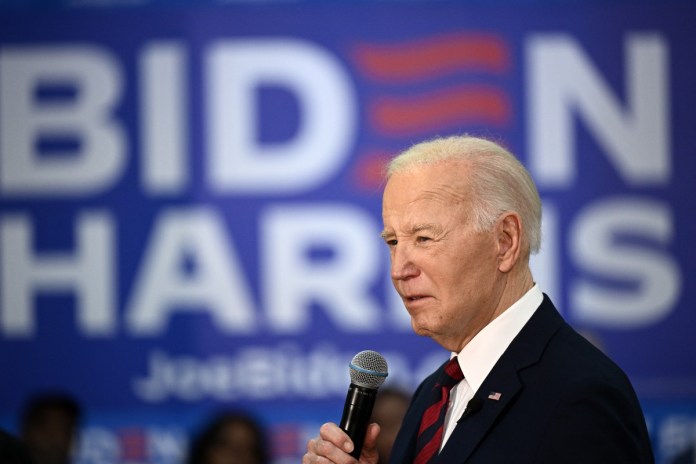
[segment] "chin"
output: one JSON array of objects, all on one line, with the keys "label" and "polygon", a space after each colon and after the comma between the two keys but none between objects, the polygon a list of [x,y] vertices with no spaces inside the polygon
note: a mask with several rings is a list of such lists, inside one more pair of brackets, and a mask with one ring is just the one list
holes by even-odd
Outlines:
[{"label": "chin", "polygon": [[418,324],[412,317],[411,323],[412,329],[414,333],[420,336],[432,337],[433,336],[433,332],[426,327],[421,324]]}]

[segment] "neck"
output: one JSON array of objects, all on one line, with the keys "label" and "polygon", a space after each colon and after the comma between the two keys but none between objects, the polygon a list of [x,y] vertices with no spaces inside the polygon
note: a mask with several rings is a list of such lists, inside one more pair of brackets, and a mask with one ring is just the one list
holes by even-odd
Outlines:
[{"label": "neck", "polygon": [[463,340],[459,340],[450,346],[442,343],[440,344],[451,352],[460,352],[478,332],[508,309],[533,287],[534,283],[531,271],[526,264],[524,267],[512,270],[504,276],[501,284],[502,288],[499,294],[500,296],[496,302],[492,302],[495,309],[486,319],[480,321],[480,325],[477,330],[471,333]]},{"label": "neck", "polygon": [[512,269],[506,279],[505,286],[495,312],[494,318],[503,313],[533,287],[534,283],[531,271],[529,267],[527,265]]}]

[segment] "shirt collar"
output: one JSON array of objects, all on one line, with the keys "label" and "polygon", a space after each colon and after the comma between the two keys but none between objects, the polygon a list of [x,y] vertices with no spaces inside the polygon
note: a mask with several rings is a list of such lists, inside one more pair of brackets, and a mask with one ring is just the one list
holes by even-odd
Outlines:
[{"label": "shirt collar", "polygon": [[509,345],[528,321],[542,302],[543,295],[537,283],[532,288],[510,307],[487,325],[458,353],[452,353],[451,357],[458,356],[458,361],[471,390],[475,393]]}]

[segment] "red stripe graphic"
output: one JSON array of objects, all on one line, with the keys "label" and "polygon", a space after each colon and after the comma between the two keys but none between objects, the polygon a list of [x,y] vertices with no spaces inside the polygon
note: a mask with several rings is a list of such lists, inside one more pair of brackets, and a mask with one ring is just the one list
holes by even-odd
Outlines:
[{"label": "red stripe graphic", "polygon": [[124,461],[142,461],[146,459],[147,447],[147,440],[143,429],[137,428],[128,428],[118,432],[118,436],[120,443],[120,458]]},{"label": "red stripe graphic", "polygon": [[505,93],[492,87],[482,86],[467,86],[418,96],[413,98],[401,98],[385,97],[375,100],[370,110],[371,123],[378,133],[386,136],[403,135],[426,132],[455,125],[475,123],[502,126],[510,120],[512,111],[510,103]]},{"label": "red stripe graphic", "polygon": [[353,54],[358,67],[369,77],[376,80],[414,80],[434,77],[456,71],[480,71],[496,73],[502,73],[509,70],[511,62],[511,56],[506,43],[498,36],[482,34],[458,34],[442,35],[437,37],[393,44],[382,45],[378,44],[361,44],[356,47]]},{"label": "red stripe graphic", "polygon": [[367,152],[357,158],[353,172],[353,179],[358,188],[365,190],[372,190],[376,195],[379,191],[383,186],[384,176],[388,162],[394,155],[393,151],[375,149]]}]

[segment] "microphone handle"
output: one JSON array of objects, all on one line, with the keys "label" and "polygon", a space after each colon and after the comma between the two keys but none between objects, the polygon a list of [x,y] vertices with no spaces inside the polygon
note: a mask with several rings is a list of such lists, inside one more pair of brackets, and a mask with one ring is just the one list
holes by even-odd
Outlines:
[{"label": "microphone handle", "polygon": [[376,397],[377,390],[363,387],[351,383],[348,392],[344,406],[342,418],[339,427],[349,435],[354,444],[354,450],[349,454],[358,460],[359,458],[371,416]]}]

